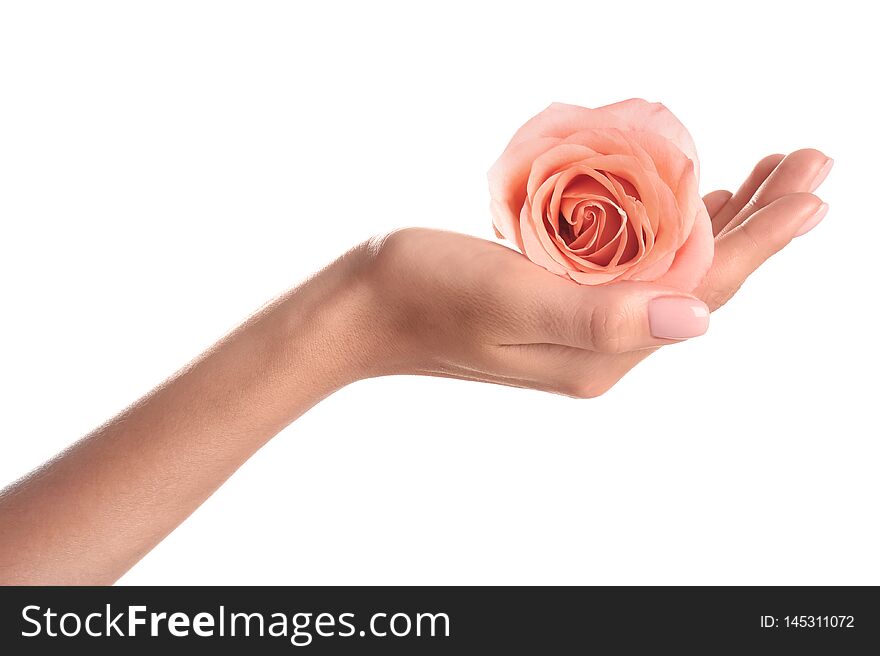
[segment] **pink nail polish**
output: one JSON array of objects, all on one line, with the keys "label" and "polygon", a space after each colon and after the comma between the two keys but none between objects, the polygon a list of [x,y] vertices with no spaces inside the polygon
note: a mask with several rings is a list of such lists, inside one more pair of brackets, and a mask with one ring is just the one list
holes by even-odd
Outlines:
[{"label": "pink nail polish", "polygon": [[823,202],[812,216],[805,221],[795,234],[794,237],[802,236],[817,226],[825,216],[829,208],[828,204]]},{"label": "pink nail polish", "polygon": [[833,158],[828,158],[827,160],[818,172],[811,185],[810,192],[815,191],[822,183],[828,175],[833,166],[834,162]]},{"label": "pink nail polish", "polygon": [[656,298],[650,301],[648,308],[648,316],[651,335],[657,338],[670,339],[687,339],[704,334],[708,328],[709,320],[709,310],[705,304],[695,299],[681,297],[669,296]]}]

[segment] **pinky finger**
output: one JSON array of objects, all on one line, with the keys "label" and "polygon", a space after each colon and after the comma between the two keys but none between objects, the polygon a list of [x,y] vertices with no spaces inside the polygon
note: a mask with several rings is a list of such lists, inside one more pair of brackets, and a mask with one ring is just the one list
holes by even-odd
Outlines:
[{"label": "pinky finger", "polygon": [[714,218],[717,213],[726,205],[733,195],[729,190],[716,190],[707,194],[702,198],[710,218]]}]

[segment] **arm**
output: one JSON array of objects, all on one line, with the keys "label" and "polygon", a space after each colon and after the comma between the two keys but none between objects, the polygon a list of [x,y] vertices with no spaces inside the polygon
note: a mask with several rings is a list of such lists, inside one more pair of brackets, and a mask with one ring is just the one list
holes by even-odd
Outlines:
[{"label": "arm", "polygon": [[349,328],[359,311],[352,300],[359,292],[341,281],[348,280],[353,258],[343,258],[328,271],[267,306],[154,391],[0,495],[0,583],[112,583],[186,518],[265,442],[325,396],[361,375],[364,351],[339,347],[358,338]]},{"label": "arm", "polygon": [[418,229],[404,230],[360,246],[299,287],[264,308],[164,384],[33,473],[0,492],[0,584],[88,584],[113,582],[187,517],[265,442],[327,395],[359,378],[395,374],[437,375],[534,388],[585,398],[604,392],[654,348],[703,333],[709,311],[724,303],[762,262],[814,222],[822,202],[808,191],[827,158],[816,151],[797,151],[780,163],[781,156],[764,159],[737,195],[716,191],[705,198],[717,232],[715,264],[695,297],[647,283],[627,283],[591,289],[554,276],[504,246],[461,235]]}]

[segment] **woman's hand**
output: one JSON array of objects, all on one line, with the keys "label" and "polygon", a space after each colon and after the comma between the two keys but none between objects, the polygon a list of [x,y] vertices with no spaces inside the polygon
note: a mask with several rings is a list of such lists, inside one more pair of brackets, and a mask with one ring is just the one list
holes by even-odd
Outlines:
[{"label": "woman's hand", "polygon": [[327,395],[358,378],[399,373],[439,375],[535,388],[581,397],[600,395],[657,346],[701,334],[706,329],[708,311],[722,305],[763,261],[820,220],[825,208],[812,193],[831,162],[816,150],[763,159],[738,193],[714,192],[704,199],[717,231],[714,267],[693,296],[647,283],[625,283],[604,287],[584,287],[551,274],[499,244],[450,233],[409,229],[364,244],[261,310],[152,392],[38,469],[0,492],[0,584],[92,584],[113,582],[200,505],[217,487],[270,438]]},{"label": "woman's hand", "polygon": [[655,347],[703,334],[708,326],[708,313],[724,304],[755,269],[794,238],[816,225],[828,207],[812,193],[827,173],[832,161],[819,151],[809,149],[762,159],[736,194],[719,190],[704,198],[716,234],[715,255],[712,268],[693,296],[650,283],[627,282],[597,287],[582,286],[549,273],[502,245],[458,234],[420,229],[405,229],[368,243],[361,249],[363,286],[371,296],[362,335],[374,350],[365,375],[420,374],[444,376],[546,390],[577,397],[593,397],[606,391]]},{"label": "woman's hand", "polygon": [[708,326],[709,309],[699,298],[650,283],[627,282],[603,287],[586,287],[550,273],[503,245],[459,234],[414,228],[394,232],[367,245],[366,279],[370,279],[376,316],[368,323],[377,339],[375,369],[369,375],[396,374],[420,374],[446,376],[532,388],[576,396],[591,396],[611,386],[619,378],[616,371],[607,372],[607,356],[658,346],[702,334]]}]

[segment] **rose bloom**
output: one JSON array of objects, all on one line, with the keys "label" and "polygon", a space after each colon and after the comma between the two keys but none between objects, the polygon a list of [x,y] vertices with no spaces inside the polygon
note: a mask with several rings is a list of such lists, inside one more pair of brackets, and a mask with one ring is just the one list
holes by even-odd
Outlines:
[{"label": "rose bloom", "polygon": [[693,290],[707,272],[713,256],[713,239],[710,219],[698,191],[699,164],[694,143],[687,130],[665,106],[637,98],[594,109],[555,102],[520,128],[488,174],[493,220],[497,235],[511,241],[532,261],[552,272],[588,286],[624,280],[654,281],[688,291]]}]

